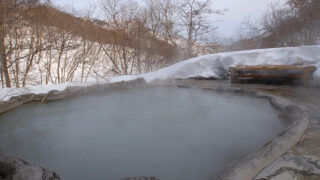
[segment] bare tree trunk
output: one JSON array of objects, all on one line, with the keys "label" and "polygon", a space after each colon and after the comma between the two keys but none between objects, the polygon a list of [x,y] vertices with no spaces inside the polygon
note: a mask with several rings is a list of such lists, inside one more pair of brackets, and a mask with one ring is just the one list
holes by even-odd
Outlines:
[{"label": "bare tree trunk", "polygon": [[10,77],[8,69],[8,64],[7,60],[6,55],[5,41],[4,26],[1,19],[0,20],[0,57],[1,65],[1,69],[4,75],[5,79],[6,87],[11,87]]},{"label": "bare tree trunk", "polygon": [[141,26],[142,26],[140,22],[138,22],[138,48],[137,52],[138,50],[137,57],[137,63],[138,73],[141,74],[141,45],[142,41],[141,36],[142,32],[140,31],[142,30]]},{"label": "bare tree trunk", "polygon": [[81,59],[82,57],[82,61],[81,76],[81,82],[83,82],[84,76],[85,65],[86,61],[85,63],[86,53],[86,40],[83,39],[83,53]]},{"label": "bare tree trunk", "polygon": [[[43,82],[42,72],[43,74],[43,72],[41,68],[42,53],[42,51],[40,51],[38,55],[37,65],[38,65],[40,79],[40,83],[42,86]],[[41,44],[43,43],[40,43],[40,46],[43,46]]]},{"label": "bare tree trunk", "polygon": [[8,67],[8,63],[6,55],[4,42],[4,38],[1,32],[0,33],[0,57],[2,72],[4,73],[4,77],[6,81],[6,85],[7,87],[11,87],[10,77]]},{"label": "bare tree trunk", "polygon": [[28,75],[32,67],[34,59],[35,56],[38,51],[39,50],[34,48],[41,48],[39,47],[35,47],[35,37],[36,39],[35,35],[34,28],[31,33],[31,37],[29,47],[29,53],[26,60],[26,67],[24,71],[23,83],[22,86],[25,87],[27,83],[27,81]]},{"label": "bare tree trunk", "polygon": [[53,54],[52,56],[52,49],[49,49],[49,53],[48,51],[49,55],[49,57],[47,61],[47,63],[46,67],[47,65],[46,70],[46,86],[48,84],[51,76],[51,72],[52,58]]},{"label": "bare tree trunk", "polygon": [[57,75],[58,83],[60,83],[60,68],[61,60],[64,50],[65,46],[65,42],[66,43],[64,39],[64,35],[63,34],[63,38],[60,51],[59,52],[58,62],[57,67]]},{"label": "bare tree trunk", "polygon": [[128,75],[128,65],[127,54],[124,46],[122,46],[122,54],[124,62],[123,61],[124,65],[123,68],[125,75]]},{"label": "bare tree trunk", "polygon": [[4,88],[4,84],[3,73],[2,68],[0,68],[1,76],[1,82],[2,88]]},{"label": "bare tree trunk", "polygon": [[20,76],[19,78],[20,69],[19,64],[19,60],[16,60],[15,64],[16,66],[16,87],[19,88],[20,86],[19,80]]},{"label": "bare tree trunk", "polygon": [[[88,78],[91,73],[92,69],[95,65],[96,61],[97,60],[99,55],[100,55],[102,48],[101,44],[100,46],[97,53],[96,53],[94,57],[92,57],[91,62],[91,64],[86,76],[85,81],[86,83],[88,79]],[[98,82],[98,78],[97,76],[97,80]]]},{"label": "bare tree trunk", "polygon": [[187,47],[187,55],[188,57],[186,58],[191,58],[193,56],[192,49],[193,45],[192,40],[193,42],[192,37],[193,25],[192,18],[189,24],[188,32]]}]

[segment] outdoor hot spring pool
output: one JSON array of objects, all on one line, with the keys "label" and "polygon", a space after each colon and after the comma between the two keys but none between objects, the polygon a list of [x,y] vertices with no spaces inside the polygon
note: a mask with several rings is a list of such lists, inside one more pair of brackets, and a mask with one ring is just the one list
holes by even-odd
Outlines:
[{"label": "outdoor hot spring pool", "polygon": [[37,103],[30,103],[0,116],[0,148],[9,155],[16,156],[56,171],[63,177],[70,180],[119,180],[124,177],[149,176],[155,176],[163,180],[205,180],[221,171],[229,164],[257,151],[267,142],[274,138],[286,127],[278,118],[278,114],[265,100],[230,94],[196,89],[187,89],[168,87],[150,87],[148,88],[140,88],[115,90],[97,94],[81,96],[43,104]]}]

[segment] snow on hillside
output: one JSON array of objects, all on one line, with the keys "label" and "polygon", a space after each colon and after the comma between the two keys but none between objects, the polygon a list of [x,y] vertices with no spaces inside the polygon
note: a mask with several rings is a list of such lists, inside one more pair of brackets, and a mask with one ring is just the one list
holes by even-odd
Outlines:
[{"label": "snow on hillside", "polygon": [[[109,83],[133,80],[139,78],[144,78],[148,83],[155,80],[178,79],[185,79],[194,77],[213,78],[221,79],[225,77],[228,71],[229,67],[234,67],[240,65],[315,65],[318,69],[314,74],[315,78],[320,78],[320,46],[305,46],[301,47],[280,48],[270,49],[264,49],[232,52],[206,55],[186,60],[165,68],[153,72],[137,75],[129,75],[116,77],[112,78],[108,81],[100,82],[98,83]],[[63,90],[69,86],[86,86],[94,84],[96,82],[82,84],[80,83],[67,83],[54,85],[19,88],[5,88],[0,90],[0,101],[7,101],[13,96],[17,96],[22,94],[33,93],[37,94],[46,93],[52,90]]]}]

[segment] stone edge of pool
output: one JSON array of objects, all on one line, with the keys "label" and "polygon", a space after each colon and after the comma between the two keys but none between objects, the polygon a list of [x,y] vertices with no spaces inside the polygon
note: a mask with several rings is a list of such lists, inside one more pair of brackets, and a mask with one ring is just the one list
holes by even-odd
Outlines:
[{"label": "stone edge of pool", "polygon": [[[43,103],[49,101],[59,100],[78,95],[82,95],[97,92],[101,92],[121,88],[129,88],[147,86],[157,86],[161,85],[176,86],[182,88],[197,88],[205,90],[221,92],[239,93],[258,98],[268,100],[273,107],[277,109],[287,118],[293,121],[291,125],[277,137],[268,143],[261,149],[257,152],[246,157],[227,170],[216,179],[227,180],[249,180],[254,178],[265,168],[278,159],[300,140],[301,137],[309,126],[309,121],[308,117],[300,107],[284,98],[276,96],[266,93],[258,92],[258,90],[246,89],[245,87],[227,86],[223,83],[208,87],[197,84],[193,85],[177,81],[165,81],[148,84],[142,79],[136,79],[138,80],[99,85],[93,85],[85,87],[75,86],[68,87],[62,91],[58,91],[54,90],[44,94],[26,94],[10,98],[8,101],[0,102],[0,114],[1,114],[14,109],[28,102],[37,101]],[[27,174],[22,173],[29,171],[44,179],[63,179],[56,173],[35,165],[33,165],[19,158],[9,158],[0,153],[0,169],[4,168],[13,173],[19,174],[20,177],[27,178]],[[18,166],[18,172],[13,172],[12,169],[17,168]]]}]

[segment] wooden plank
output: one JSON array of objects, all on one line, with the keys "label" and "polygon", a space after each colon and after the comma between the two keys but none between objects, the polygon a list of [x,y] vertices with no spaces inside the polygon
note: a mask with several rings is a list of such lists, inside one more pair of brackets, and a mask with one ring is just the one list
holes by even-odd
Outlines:
[{"label": "wooden plank", "polygon": [[313,66],[305,66],[283,65],[267,65],[265,66],[244,66],[232,67],[229,69],[232,83],[242,83],[240,82],[246,83],[250,82],[261,83],[266,83],[281,82],[286,83],[286,82],[290,83],[297,80],[300,81],[308,81],[312,80],[312,76],[313,72],[317,69]]},{"label": "wooden plank", "polygon": [[306,66],[290,65],[259,65],[257,66],[244,66],[230,67],[230,69],[248,69],[248,70],[252,69],[256,70],[263,69],[273,70],[284,69],[307,69],[314,70],[315,72],[316,68],[315,66]]}]

